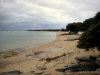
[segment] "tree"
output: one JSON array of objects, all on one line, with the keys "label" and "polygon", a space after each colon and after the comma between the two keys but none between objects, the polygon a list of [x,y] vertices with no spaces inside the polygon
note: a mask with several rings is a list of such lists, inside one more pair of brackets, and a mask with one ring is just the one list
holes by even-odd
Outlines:
[{"label": "tree", "polygon": [[85,32],[84,32],[80,38],[79,37],[79,41],[77,47],[82,48],[86,48],[84,49],[89,50],[89,48],[91,48],[98,47],[96,48],[100,49],[100,22],[99,24],[93,25]]},{"label": "tree", "polygon": [[89,26],[90,28],[91,26],[94,22],[94,18],[91,18],[87,19],[84,21],[83,22],[82,28],[81,26],[82,31],[84,31],[88,30]]},{"label": "tree", "polygon": [[100,10],[95,16],[94,18],[100,20]]},{"label": "tree", "polygon": [[100,10],[93,18],[86,19],[86,20],[82,22],[84,23],[78,23],[80,22],[77,23],[73,22],[75,23],[71,23],[66,26],[66,29],[69,31],[74,31],[75,32],[80,31],[84,31],[84,33],[80,36],[77,47],[87,49],[85,50],[89,50],[91,48],[98,47],[96,48],[100,49]]},{"label": "tree", "polygon": [[81,30],[82,23],[80,22],[74,23],[76,22],[72,23],[69,23],[66,27],[67,32],[68,31],[77,32]]},{"label": "tree", "polygon": [[84,26],[82,27],[85,28],[85,27],[87,28],[83,30],[87,30],[80,36],[79,41],[77,47],[82,48],[86,48],[84,49],[89,50],[89,48],[91,48],[98,47],[96,48],[100,49],[100,12],[99,12],[92,18],[86,19],[83,23]]}]

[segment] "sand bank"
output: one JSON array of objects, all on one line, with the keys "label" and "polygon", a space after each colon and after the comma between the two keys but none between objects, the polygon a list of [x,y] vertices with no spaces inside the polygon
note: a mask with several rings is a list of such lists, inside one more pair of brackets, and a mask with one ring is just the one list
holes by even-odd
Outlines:
[{"label": "sand bank", "polygon": [[91,55],[96,56],[100,54],[97,50],[93,51],[89,51],[87,52],[83,49],[79,49],[76,47],[77,43],[78,40],[71,41],[67,41],[68,39],[72,39],[77,38],[80,36],[78,35],[60,35],[68,32],[58,32],[57,35],[57,39],[53,41],[43,45],[32,48],[21,50],[22,51],[17,50],[13,52],[1,53],[0,56],[0,73],[3,72],[11,71],[15,70],[19,70],[24,73],[36,72],[40,70],[37,69],[37,66],[44,66],[47,68],[42,72],[47,73],[52,73],[52,75],[55,75],[60,74],[59,72],[55,71],[56,68],[61,67],[65,65],[76,61],[75,58],[77,57],[84,56],[89,57]]}]

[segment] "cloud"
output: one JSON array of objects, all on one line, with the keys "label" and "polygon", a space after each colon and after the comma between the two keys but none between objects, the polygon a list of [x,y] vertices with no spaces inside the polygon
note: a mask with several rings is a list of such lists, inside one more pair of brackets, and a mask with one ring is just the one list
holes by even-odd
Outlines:
[{"label": "cloud", "polygon": [[71,0],[8,0],[10,1],[6,0],[1,0],[0,3],[0,30],[19,30],[36,29],[52,29],[50,28],[58,29],[65,28],[68,23],[73,22],[77,22],[81,21],[81,22],[88,18],[93,17],[99,10],[100,12],[100,8],[99,6],[100,0],[95,0],[97,1],[91,0],[73,0],[75,1]]}]

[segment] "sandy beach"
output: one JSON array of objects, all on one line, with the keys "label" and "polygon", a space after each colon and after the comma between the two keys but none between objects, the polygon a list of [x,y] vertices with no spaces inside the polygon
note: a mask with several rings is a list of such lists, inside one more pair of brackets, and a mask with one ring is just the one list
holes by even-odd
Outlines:
[{"label": "sandy beach", "polygon": [[[43,74],[49,74],[56,75],[61,74],[60,72],[56,71],[55,70],[55,69],[71,63],[76,62],[76,57],[83,57],[81,56],[89,57],[90,55],[92,56],[96,56],[100,55],[100,51],[99,53],[98,51],[94,49],[93,51],[87,51],[87,53],[84,49],[80,49],[76,47],[78,40],[69,41],[70,39],[79,38],[80,35],[62,35],[60,34],[64,34],[68,32],[57,32],[57,39],[53,41],[46,44],[41,45],[36,47],[22,50],[16,50],[12,52],[10,52],[0,53],[0,73],[3,72],[11,71],[15,70],[19,70],[23,73],[27,74],[28,73],[31,73],[30,74],[27,75],[33,75],[34,75],[34,73],[38,72],[42,71],[37,69],[38,66],[43,66],[47,68],[44,70],[42,70]],[[34,72],[33,74],[30,72]]]}]

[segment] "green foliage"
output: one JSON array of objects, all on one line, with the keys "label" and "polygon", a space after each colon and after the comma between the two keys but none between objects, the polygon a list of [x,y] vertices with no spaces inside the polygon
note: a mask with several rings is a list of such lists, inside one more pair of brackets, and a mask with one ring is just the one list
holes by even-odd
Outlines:
[{"label": "green foliage", "polygon": [[83,23],[82,28],[81,26],[82,31],[84,31],[88,30],[89,26],[90,28],[91,26],[94,22],[94,18],[88,18],[90,19],[86,19]]},{"label": "green foliage", "polygon": [[81,28],[82,23],[80,22],[74,23],[76,22],[72,23],[69,23],[66,27],[67,32],[68,31],[77,32],[82,29]]},{"label": "green foliage", "polygon": [[82,48],[86,48],[84,49],[89,50],[89,48],[91,48],[98,47],[96,48],[100,49],[100,12],[98,12],[94,18],[92,18],[85,20],[83,25],[88,26],[87,30],[80,36],[79,41],[77,47]]},{"label": "green foliage", "polygon": [[84,23],[79,22],[77,23],[73,22],[75,23],[70,23],[66,26],[66,30],[69,31],[77,32],[80,31],[84,31],[84,33],[80,36],[77,47],[87,49],[85,50],[89,50],[89,48],[91,48],[98,47],[96,48],[100,49],[100,10],[93,18],[86,19],[86,20],[82,22]]},{"label": "green foliage", "polygon": [[95,19],[100,20],[100,11],[96,14]]},{"label": "green foliage", "polygon": [[84,23],[79,22],[75,23],[74,21],[74,23],[70,23],[66,26],[66,30],[69,31],[75,32],[82,31],[87,31],[88,29],[89,28],[90,28],[92,24],[96,24],[100,23],[100,12],[98,12],[93,18],[86,19],[86,20],[82,22]]},{"label": "green foliage", "polygon": [[96,24],[98,25],[92,25],[87,31],[82,34],[82,36],[80,36],[79,41],[77,47],[81,48],[85,48],[87,50],[90,48],[94,48],[95,47],[100,48],[100,24]]}]

